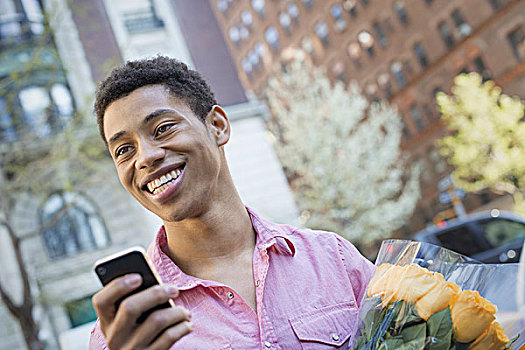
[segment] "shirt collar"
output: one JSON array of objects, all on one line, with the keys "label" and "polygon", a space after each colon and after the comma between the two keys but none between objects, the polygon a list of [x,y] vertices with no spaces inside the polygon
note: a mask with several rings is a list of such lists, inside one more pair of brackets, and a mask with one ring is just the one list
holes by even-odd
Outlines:
[{"label": "shirt collar", "polygon": [[291,228],[289,226],[276,224],[265,219],[258,215],[254,210],[247,206],[245,206],[250,217],[253,226],[257,234],[257,241],[256,246],[257,248],[266,250],[273,246],[275,246],[277,252],[281,254],[293,256],[295,255],[295,247],[290,237]]},{"label": "shirt collar", "polygon": [[[190,289],[198,285],[209,286],[217,283],[210,281],[204,281],[184,273],[164,252],[167,245],[167,239],[164,225],[162,225],[158,231],[153,242],[148,250],[149,255],[158,271],[157,271],[164,283],[174,284],[181,290]],[[295,247],[290,237],[291,226],[276,224],[265,219],[260,216],[252,209],[245,206],[257,235],[256,245],[256,249],[261,250],[267,250],[274,246],[274,251],[280,254],[294,256],[295,254]]]}]

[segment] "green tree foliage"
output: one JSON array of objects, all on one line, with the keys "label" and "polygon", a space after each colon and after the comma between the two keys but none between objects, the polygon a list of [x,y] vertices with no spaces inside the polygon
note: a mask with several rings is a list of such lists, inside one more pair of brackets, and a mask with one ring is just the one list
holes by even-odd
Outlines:
[{"label": "green tree foliage", "polygon": [[517,98],[512,98],[502,93],[500,88],[492,81],[483,82],[481,77],[478,73],[460,74],[456,77],[450,95],[441,92],[437,96],[437,101],[444,121],[451,134],[443,138],[439,142],[442,153],[454,168],[452,175],[456,186],[470,192],[475,192],[487,189],[500,193],[506,193],[512,195],[515,201],[514,210],[525,213],[525,205],[523,201],[523,191],[525,187],[525,139],[524,104]]}]

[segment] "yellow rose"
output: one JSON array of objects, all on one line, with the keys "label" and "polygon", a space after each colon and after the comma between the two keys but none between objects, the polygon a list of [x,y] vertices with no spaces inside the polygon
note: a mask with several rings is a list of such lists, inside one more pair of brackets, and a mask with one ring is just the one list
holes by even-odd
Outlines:
[{"label": "yellow rose", "polygon": [[368,296],[381,296],[384,306],[392,301],[392,295],[393,291],[397,290],[399,285],[400,277],[403,273],[404,267],[396,265],[386,263],[379,266],[378,267],[374,276],[370,282],[368,288]]},{"label": "yellow rose", "polygon": [[478,337],[495,319],[494,315],[497,311],[497,307],[486,299],[480,296],[479,292],[466,290],[460,293],[457,297],[452,299],[451,306],[451,314],[455,335],[455,339],[459,342],[467,343],[472,341]]},{"label": "yellow rose", "polygon": [[[404,300],[410,304],[414,304],[439,284],[445,283],[436,278],[437,277],[433,273],[423,268],[416,264],[412,264],[405,267],[405,273],[401,276],[401,280],[397,291],[395,291],[395,300]],[[448,306],[448,299],[447,304]]]},{"label": "yellow rose", "polygon": [[510,342],[509,338],[507,337],[503,328],[500,324],[495,321],[489,325],[473,343],[469,345],[468,350],[484,350],[488,349],[495,350],[505,349],[506,345]]},{"label": "yellow rose", "polygon": [[387,278],[386,273],[393,265],[388,263],[384,263],[377,267],[375,273],[373,277],[370,281],[368,286],[367,295],[370,297],[380,295],[384,292],[386,287],[385,280]]},{"label": "yellow rose", "polygon": [[419,316],[425,320],[429,320],[427,319],[434,314],[443,310],[448,307],[453,296],[453,289],[450,288],[448,283],[444,280],[442,274],[436,274],[434,277],[435,283],[431,289],[427,293],[417,300],[415,304],[416,310]]}]

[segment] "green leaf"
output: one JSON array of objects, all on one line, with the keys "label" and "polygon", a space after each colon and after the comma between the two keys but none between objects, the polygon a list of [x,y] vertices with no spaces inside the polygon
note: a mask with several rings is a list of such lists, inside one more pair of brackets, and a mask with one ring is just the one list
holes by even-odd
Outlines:
[{"label": "green leaf", "polygon": [[410,350],[420,350],[424,349],[425,345],[426,335],[426,327],[425,323],[420,323],[422,324],[417,324],[410,327],[404,328],[401,334],[403,341],[403,346],[399,349]]},{"label": "green leaf", "polygon": [[386,340],[379,345],[378,350],[395,350],[403,348],[404,344],[404,342],[402,338],[391,338],[387,340]]},{"label": "green leaf", "polygon": [[396,330],[400,330],[405,327],[411,326],[411,325],[424,322],[424,320],[416,313],[415,306],[402,301],[399,305],[399,312],[395,320],[395,324],[394,326]]},{"label": "green leaf", "polygon": [[369,311],[365,317],[365,328],[364,333],[366,338],[366,342],[368,342],[376,335],[379,328],[384,317],[384,309],[376,309],[374,308]]},{"label": "green leaf", "polygon": [[452,339],[452,334],[453,326],[449,306],[445,309],[431,316],[427,321],[427,349],[432,350],[449,350]]}]

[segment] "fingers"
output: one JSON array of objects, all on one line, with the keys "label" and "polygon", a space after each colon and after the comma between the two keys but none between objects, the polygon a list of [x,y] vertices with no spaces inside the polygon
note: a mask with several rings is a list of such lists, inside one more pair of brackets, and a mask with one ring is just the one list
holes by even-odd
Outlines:
[{"label": "fingers", "polygon": [[[178,306],[167,309],[158,310],[149,315],[145,321],[136,329],[134,336],[134,343],[141,345],[142,344],[151,344],[160,333],[162,338],[171,341],[170,346],[183,335],[189,332],[189,327],[192,327],[190,321],[191,317],[189,311],[181,306]],[[165,332],[169,330],[168,335],[161,334],[163,331]],[[186,324],[183,326],[180,324]]]},{"label": "fingers", "polygon": [[185,321],[173,326],[167,329],[151,344],[150,349],[153,350],[163,350],[168,349],[177,341],[184,336],[189,333],[193,330],[193,326],[191,322]]},{"label": "fingers", "polygon": [[92,297],[92,302],[101,323],[101,328],[105,336],[106,335],[105,330],[106,326],[112,322],[116,314],[115,304],[118,299],[126,295],[141,285],[142,279],[139,274],[130,274],[115,279],[109,283]]},{"label": "fingers", "polygon": [[[130,340],[137,327],[137,320],[142,313],[160,304],[166,303],[170,299],[178,296],[179,292],[175,287],[169,286],[162,286],[158,285],[125,298],[120,305],[112,323],[110,333],[106,335],[109,344],[110,341],[116,344],[122,344]],[[154,333],[151,339],[153,339],[155,335],[159,333],[159,329],[152,328],[147,328]],[[144,323],[148,322],[149,316]]]}]

